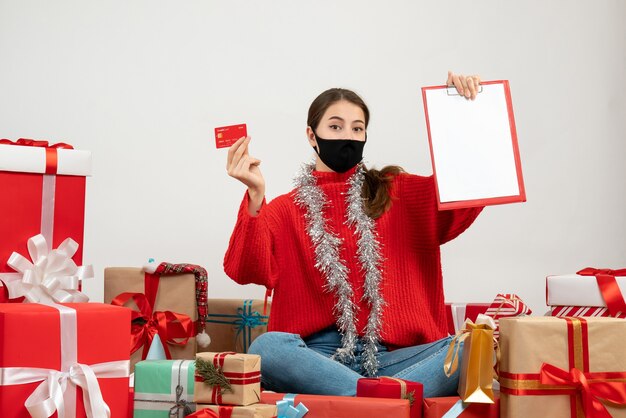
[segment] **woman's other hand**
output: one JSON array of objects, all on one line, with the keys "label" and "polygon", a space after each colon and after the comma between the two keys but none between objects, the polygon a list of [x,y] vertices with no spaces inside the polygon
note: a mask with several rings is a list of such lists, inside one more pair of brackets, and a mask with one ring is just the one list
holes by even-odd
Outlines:
[{"label": "woman's other hand", "polygon": [[249,205],[249,213],[253,216],[257,214],[262,204],[265,193],[265,182],[259,167],[261,161],[249,155],[248,148],[251,137],[242,137],[229,148],[227,160],[227,169],[228,175],[240,181],[248,187],[248,192],[250,200]]},{"label": "woman's other hand", "polygon": [[448,71],[448,75],[446,84],[449,86],[455,86],[459,94],[467,99],[474,100],[476,97],[480,88],[479,85],[481,80],[479,75],[474,75],[468,76],[455,74],[451,71]]}]

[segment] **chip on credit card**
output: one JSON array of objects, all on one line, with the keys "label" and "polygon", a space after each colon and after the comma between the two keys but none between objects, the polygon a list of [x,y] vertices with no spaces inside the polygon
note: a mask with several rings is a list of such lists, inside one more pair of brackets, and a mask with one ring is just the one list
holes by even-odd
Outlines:
[{"label": "chip on credit card", "polygon": [[215,132],[216,148],[222,148],[229,147],[235,142],[241,138],[247,136],[247,129],[246,124],[240,124],[236,125],[233,125],[215,128]]}]

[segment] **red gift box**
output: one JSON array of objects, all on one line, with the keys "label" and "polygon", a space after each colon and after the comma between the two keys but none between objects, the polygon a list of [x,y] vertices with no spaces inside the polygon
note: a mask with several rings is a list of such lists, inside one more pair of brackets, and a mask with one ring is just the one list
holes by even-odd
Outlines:
[{"label": "red gift box", "polygon": [[[460,397],[439,397],[435,398],[425,398],[423,403],[424,409],[424,418],[441,418],[461,401]],[[457,416],[461,418],[468,418],[472,417],[477,418],[499,418],[499,396],[496,395],[494,404],[487,404],[479,403],[465,404],[462,412]]]},{"label": "red gift box", "polygon": [[[129,381],[130,309],[97,303],[83,303],[47,306],[38,304],[0,304],[0,330],[4,336],[0,339],[0,407],[3,417],[24,418],[32,417],[24,404],[41,405],[42,400],[48,402],[48,407],[52,407],[53,417],[59,416],[54,410],[65,409],[66,418],[86,418],[84,395],[88,397],[94,416],[100,417],[107,416],[103,409],[108,406],[112,417],[126,418],[128,413]],[[90,390],[81,389],[88,386]]]},{"label": "red gift box", "polygon": [[[409,401],[404,399],[399,399],[333,396],[299,394],[295,396],[294,405],[301,403],[309,410],[304,418],[325,418],[329,417],[338,418],[371,417],[379,417],[410,418],[410,412]],[[276,404],[277,401],[281,401],[286,395],[282,393],[262,392],[261,395],[260,403],[271,404]]]},{"label": "red gift box", "polygon": [[87,151],[78,151],[65,144],[48,145],[46,141],[19,140],[15,143],[7,140],[0,140],[0,205],[1,209],[0,227],[0,279],[5,281],[17,278],[13,269],[6,263],[14,251],[24,255],[28,254],[27,243],[28,239],[40,233],[44,235],[50,248],[58,248],[66,238],[71,238],[80,245],[72,260],[78,265],[82,265],[82,255],[84,227],[85,187],[86,180],[85,176],[90,175],[91,165],[91,154]]},{"label": "red gift box", "polygon": [[463,328],[463,325],[466,319],[470,319],[475,323],[478,315],[486,312],[490,305],[489,303],[446,303],[446,312],[448,328],[448,332],[450,335],[454,335]]},{"label": "red gift box", "polygon": [[421,383],[388,377],[381,377],[379,378],[362,378],[357,381],[357,397],[372,397],[379,398],[406,399],[410,399],[410,418],[422,418],[422,412],[423,385]]}]

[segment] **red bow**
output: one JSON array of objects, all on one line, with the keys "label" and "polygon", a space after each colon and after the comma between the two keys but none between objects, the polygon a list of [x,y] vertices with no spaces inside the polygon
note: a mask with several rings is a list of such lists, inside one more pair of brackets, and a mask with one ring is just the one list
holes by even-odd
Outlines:
[{"label": "red bow", "polygon": [[[193,337],[193,324],[189,316],[169,311],[159,311],[153,312],[153,308],[145,295],[141,293],[124,292],[117,296],[110,304],[124,306],[126,302],[132,298],[140,311],[133,311],[132,316],[133,323],[131,329],[132,334],[131,345],[131,353],[135,352],[143,345],[143,351],[142,358],[146,357],[151,343],[155,335],[158,334],[163,342],[166,358],[170,359],[171,355],[168,348],[168,344],[179,345],[186,345],[190,337]],[[138,319],[142,319],[143,325],[134,321]],[[175,339],[184,339],[181,341],[175,341]]]},{"label": "red bow", "polygon": [[36,140],[21,138],[14,142],[7,139],[0,139],[0,144],[37,147],[45,148],[46,156],[46,165],[45,174],[56,174],[58,165],[57,149],[74,149],[71,145],[64,143],[49,144],[48,141]]},{"label": "red bow", "polygon": [[610,376],[604,376],[611,373],[585,373],[578,369],[573,368],[568,372],[550,364],[544,363],[540,370],[540,382],[545,385],[552,386],[568,386],[580,392],[584,411],[586,418],[611,418],[611,414],[607,410],[600,400],[608,401],[614,404],[622,405],[626,405],[626,382],[609,381],[603,380]]},{"label": "red bow", "polygon": [[207,408],[198,411],[192,414],[187,416],[187,418],[219,418],[219,416],[213,411]]},{"label": "red bow", "polygon": [[21,138],[14,142],[10,140],[6,139],[0,139],[0,144],[10,145],[27,146],[42,147],[46,148],[67,149],[73,149],[73,146],[66,143],[61,143],[51,144],[47,141],[41,140],[37,140]]},{"label": "red bow", "polygon": [[587,276],[595,276],[603,298],[611,315],[616,317],[619,312],[626,312],[626,302],[625,302],[620,289],[614,276],[626,276],[626,269],[610,270],[612,269],[599,269],[588,267],[577,272],[578,275]]}]

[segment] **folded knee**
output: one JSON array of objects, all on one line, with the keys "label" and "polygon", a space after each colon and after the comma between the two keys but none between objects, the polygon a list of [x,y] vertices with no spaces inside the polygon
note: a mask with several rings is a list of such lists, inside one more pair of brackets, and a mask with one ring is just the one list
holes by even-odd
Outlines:
[{"label": "folded knee", "polygon": [[255,339],[251,344],[248,351],[249,354],[257,354],[266,357],[279,352],[288,347],[292,347],[295,345],[305,345],[299,335],[282,332],[266,332]]}]

